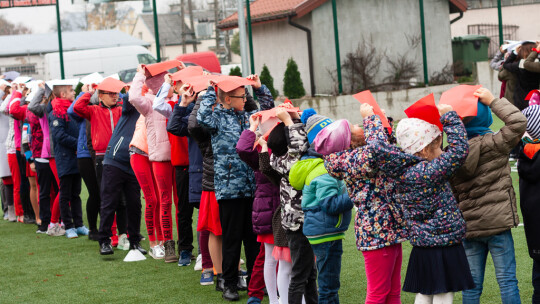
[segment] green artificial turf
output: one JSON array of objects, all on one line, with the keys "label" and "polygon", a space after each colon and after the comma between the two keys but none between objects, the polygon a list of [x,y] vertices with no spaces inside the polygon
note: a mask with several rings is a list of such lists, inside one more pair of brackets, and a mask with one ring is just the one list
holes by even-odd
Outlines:
[{"label": "green artificial turf", "polygon": [[[199,285],[200,273],[193,271],[193,264],[187,267],[179,267],[175,264],[167,264],[160,260],[153,260],[150,256],[146,261],[127,263],[122,261],[127,251],[115,251],[114,255],[106,257],[99,256],[97,242],[90,241],[85,237],[70,240],[63,237],[51,237],[41,234],[35,234],[36,226],[0,221],[0,303],[193,303],[224,303],[219,292],[214,291],[214,286],[203,286]],[[366,284],[362,254],[356,250],[354,232],[351,224],[344,241],[343,250],[340,297],[341,303],[363,303],[366,292]],[[514,236],[517,265],[517,274],[522,302],[530,302],[532,291],[531,278],[532,260],[529,258],[523,228],[522,226],[511,230]],[[500,303],[499,289],[495,278],[493,265],[490,258],[488,260],[481,303]],[[403,247],[402,281],[404,278],[411,246],[406,242]],[[402,303],[414,303],[414,295],[402,292]],[[514,187],[519,198],[517,173],[512,173]],[[241,298],[239,303],[244,303],[248,300],[246,292],[240,292]],[[503,125],[496,117],[493,128],[495,131]],[[461,303],[461,294],[457,293],[454,303]],[[84,205],[87,195],[84,186],[82,196]],[[143,235],[146,231],[144,221],[140,224]],[[148,249],[148,241],[142,241],[143,246]],[[269,303],[266,297],[263,303]]]}]

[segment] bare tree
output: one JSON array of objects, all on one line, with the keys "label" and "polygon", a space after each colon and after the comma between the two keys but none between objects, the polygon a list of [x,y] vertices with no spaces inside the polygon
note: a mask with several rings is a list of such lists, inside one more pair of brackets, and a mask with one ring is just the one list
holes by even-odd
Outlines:
[{"label": "bare tree", "polygon": [[349,93],[357,92],[364,89],[368,89],[374,85],[374,79],[380,68],[380,63],[385,56],[386,50],[378,51],[373,42],[372,36],[368,41],[362,37],[355,51],[346,54],[344,63],[342,65],[345,79],[349,81]]},{"label": "bare tree", "polygon": [[32,30],[21,23],[17,24],[14,24],[7,20],[4,16],[0,15],[0,35],[14,35],[27,34],[31,34]]},{"label": "bare tree", "polygon": [[101,3],[97,4],[94,4],[87,17],[88,21],[88,30],[96,30],[111,29],[122,23],[129,14],[132,9],[130,8],[122,7],[122,8],[115,3]]}]

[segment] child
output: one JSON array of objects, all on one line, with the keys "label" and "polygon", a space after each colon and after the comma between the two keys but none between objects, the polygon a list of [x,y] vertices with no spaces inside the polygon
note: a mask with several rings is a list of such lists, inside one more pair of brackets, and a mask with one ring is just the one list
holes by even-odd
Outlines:
[{"label": "child", "polygon": [[[517,227],[519,220],[517,212],[516,199],[510,173],[509,154],[513,147],[517,145],[527,126],[527,120],[519,110],[505,99],[495,99],[489,90],[480,87],[473,95],[479,98],[477,116],[465,123],[469,146],[469,153],[464,163],[451,179],[452,187],[467,226],[465,238],[463,243],[476,288],[463,291],[463,303],[478,303],[482,293],[486,259],[490,252],[496,270],[495,274],[501,290],[501,298],[503,303],[519,303],[520,299],[516,271],[516,262],[511,227]],[[506,124],[495,135],[489,128],[493,120],[490,109]]]},{"label": "child", "polygon": [[[367,290],[365,303],[400,303],[402,252],[401,243],[407,240],[407,233],[402,208],[394,201],[395,189],[395,181],[387,175],[377,170],[378,166],[370,166],[369,160],[371,156],[365,142],[364,131],[357,125],[353,125],[343,120],[334,123],[321,131],[316,140],[317,145],[322,148],[325,161],[324,165],[331,177],[345,180],[350,198],[358,208],[355,221],[355,230],[357,247],[362,253],[364,257],[367,282]],[[366,135],[375,137],[381,128],[381,121],[378,116],[372,115],[372,107],[363,104],[360,111],[361,115],[366,116],[363,122]],[[343,142],[342,149],[334,149],[338,151],[353,148],[355,149],[330,154],[326,147],[330,144],[335,144],[335,141]],[[388,143],[389,139],[383,136],[383,141]],[[341,121],[341,125],[335,124]],[[347,137],[350,144],[347,144]]]},{"label": "child", "polygon": [[474,284],[462,243],[465,232],[465,223],[451,190],[448,180],[463,163],[468,153],[466,134],[463,124],[451,106],[441,104],[438,109],[441,116],[440,120],[447,135],[449,145],[444,153],[441,149],[442,137],[438,127],[420,119],[410,118],[401,120],[396,130],[397,141],[405,153],[395,150],[378,162],[382,171],[397,179],[397,202],[403,205],[410,241],[413,246],[410,257],[403,290],[409,292],[417,293],[415,303],[452,303],[454,292],[473,288]]},{"label": "child", "polygon": [[540,168],[539,164],[540,136],[540,105],[531,105],[522,112],[527,119],[527,132],[523,138],[524,147],[520,153],[518,164],[520,198],[520,205],[522,213],[526,238],[528,247],[529,255],[533,260],[532,275],[532,283],[534,291],[532,297],[532,303],[540,303],[540,227],[538,224],[540,220],[540,205],[538,202],[538,190],[540,186]]},{"label": "child", "polygon": [[318,303],[339,303],[339,295],[342,248],[342,241],[351,219],[351,210],[353,205],[346,191],[345,183],[329,175],[324,166],[324,162],[320,152],[333,152],[342,150],[344,146],[350,146],[350,136],[346,136],[325,145],[318,145],[319,141],[325,141],[327,134],[324,130],[331,128],[342,128],[349,123],[344,120],[333,122],[327,125],[322,129],[312,127],[316,122],[318,115],[310,116],[309,109],[302,113],[302,120],[306,120],[307,115],[306,128],[308,132],[308,138],[313,138],[315,132],[315,138],[310,141],[311,146],[307,153],[291,169],[289,176],[290,183],[296,190],[302,190],[302,208],[304,215],[303,233],[307,238],[315,254],[318,272],[319,297]]},{"label": "child", "polygon": [[291,115],[283,109],[276,109],[276,115],[283,123],[278,124],[271,132],[268,138],[268,147],[273,151],[269,161],[273,169],[278,172],[281,177],[280,187],[281,213],[281,224],[286,233],[292,264],[291,276],[288,293],[288,302],[292,304],[301,304],[305,298],[305,304],[317,303],[317,272],[314,260],[314,254],[308,240],[302,231],[304,216],[301,205],[302,192],[293,188],[289,182],[289,173],[291,168],[308,149],[308,138],[303,125],[297,113]]},{"label": "child", "polygon": [[[229,300],[238,300],[239,296],[237,291],[238,277],[237,267],[240,259],[241,246],[243,241],[246,255],[249,281],[255,260],[259,252],[259,247],[252,229],[251,215],[253,202],[254,182],[253,172],[239,157],[234,148],[234,143],[238,142],[242,130],[249,128],[249,116],[258,110],[255,104],[245,108],[246,98],[245,88],[241,85],[229,92],[218,90],[219,104],[214,107],[216,100],[216,94],[213,85],[209,85],[197,115],[198,122],[210,131],[212,138],[212,145],[214,156],[216,197],[219,205],[220,217],[223,233],[223,276],[225,283],[223,298]],[[253,87],[257,95],[264,93],[258,75],[251,75],[249,78],[256,82]],[[267,98],[260,99],[262,109],[270,109]]]},{"label": "child", "polygon": [[58,96],[52,102],[52,111],[49,115],[50,130],[55,144],[54,146],[57,162],[62,165],[57,167],[60,180],[60,207],[61,215],[66,230],[65,234],[67,238],[76,238],[80,235],[88,235],[88,229],[83,225],[82,212],[82,206],[80,198],[81,184],[81,178],[77,166],[76,152],[78,131],[78,127],[75,121],[71,120],[66,111],[73,101],[75,93],[71,85],[58,85],[53,87],[54,96]]}]

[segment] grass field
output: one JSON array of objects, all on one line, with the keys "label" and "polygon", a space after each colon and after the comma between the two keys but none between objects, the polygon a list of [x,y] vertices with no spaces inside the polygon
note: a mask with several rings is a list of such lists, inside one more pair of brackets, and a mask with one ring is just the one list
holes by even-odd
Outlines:
[{"label": "grass field", "polygon": [[[68,240],[64,237],[53,237],[35,234],[36,226],[0,221],[0,271],[1,275],[0,290],[0,303],[192,303],[224,303],[219,292],[214,291],[214,286],[203,286],[199,285],[200,273],[193,271],[193,266],[183,267],[154,260],[150,258],[143,262],[127,263],[122,261],[125,256],[126,251],[115,251],[114,255],[105,258],[99,255],[97,243],[84,238]],[[342,265],[340,297],[341,303],[363,303],[366,289],[363,256],[356,250],[353,229],[349,229],[343,246],[344,250]],[[522,225],[512,230],[514,236],[518,278],[522,301],[530,302],[532,291],[531,278],[532,260],[529,258]],[[500,303],[499,291],[491,261],[488,259],[482,299],[480,303]],[[403,256],[402,279],[404,278],[411,246],[407,243],[403,247]],[[402,303],[413,303],[414,295],[402,292]],[[515,188],[518,193],[517,173],[512,173]],[[247,301],[247,295],[242,291],[240,303]],[[493,128],[499,129],[502,123],[496,119]],[[454,303],[461,303],[461,295],[457,293]],[[84,188],[81,198],[85,203],[87,194]],[[144,221],[141,225],[141,232],[146,233]],[[148,249],[148,241],[143,241],[143,246]]]}]

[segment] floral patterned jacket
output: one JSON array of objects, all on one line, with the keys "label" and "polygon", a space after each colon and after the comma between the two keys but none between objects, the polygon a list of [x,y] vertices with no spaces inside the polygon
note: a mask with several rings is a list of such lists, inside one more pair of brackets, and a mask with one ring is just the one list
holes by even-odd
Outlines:
[{"label": "floral patterned jacket", "polygon": [[454,110],[443,115],[440,119],[447,137],[448,147],[440,156],[430,161],[404,152],[396,147],[388,146],[382,141],[372,153],[377,155],[376,159],[380,170],[397,181],[396,187],[397,191],[396,199],[403,207],[410,241],[413,246],[426,247],[449,246],[461,243],[466,231],[465,221],[450,187],[449,179],[463,164],[468,154],[468,145],[465,127]]},{"label": "floral patterned jacket", "polygon": [[[376,163],[372,161],[376,155],[371,153],[371,145],[354,149],[331,154],[325,157],[325,166],[329,174],[334,177],[345,181],[350,198],[358,208],[355,220],[355,230],[357,249],[363,251],[374,250],[406,241],[407,235],[403,213],[402,206],[395,203],[396,185],[395,180],[378,170]],[[364,119],[364,127],[368,145],[376,144],[380,142],[389,142],[379,117],[372,116]]]}]

